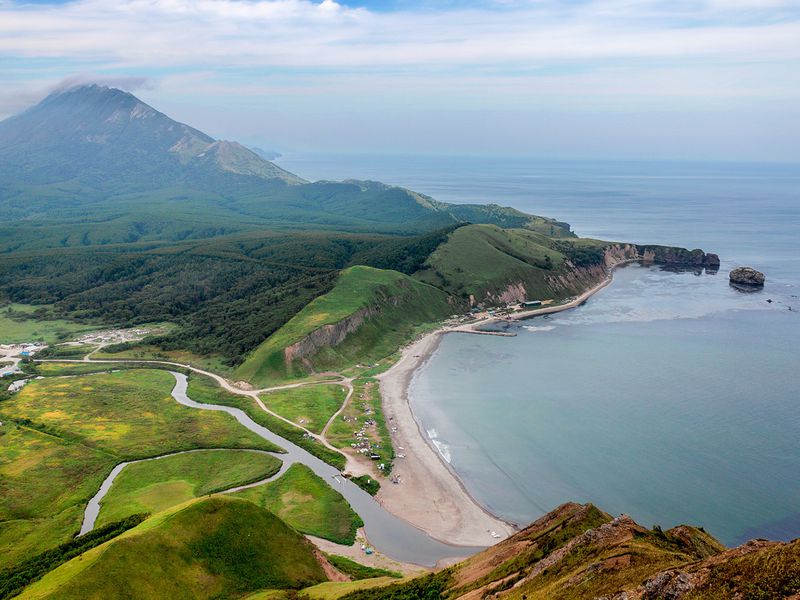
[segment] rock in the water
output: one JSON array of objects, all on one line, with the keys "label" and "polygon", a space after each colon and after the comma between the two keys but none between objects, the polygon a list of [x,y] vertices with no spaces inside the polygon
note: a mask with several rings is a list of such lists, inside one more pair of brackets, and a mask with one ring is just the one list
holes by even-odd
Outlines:
[{"label": "rock in the water", "polygon": [[749,286],[764,286],[765,278],[764,274],[750,267],[739,267],[732,270],[729,275],[730,282],[733,284]]},{"label": "rock in the water", "polygon": [[717,272],[720,266],[720,259],[718,255],[714,253],[706,253],[704,260],[704,266],[708,271]]}]

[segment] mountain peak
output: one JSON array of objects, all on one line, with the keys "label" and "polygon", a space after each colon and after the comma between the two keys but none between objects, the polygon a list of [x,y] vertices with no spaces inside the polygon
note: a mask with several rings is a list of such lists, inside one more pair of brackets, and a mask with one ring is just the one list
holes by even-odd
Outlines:
[{"label": "mountain peak", "polygon": [[53,92],[36,105],[20,114],[0,122],[0,158],[32,182],[54,182],[72,172],[91,173],[92,180],[115,180],[122,173],[125,177],[141,183],[167,185],[178,180],[194,180],[230,174],[299,183],[303,181],[260,157],[253,152],[234,142],[219,142],[207,134],[172,119],[126,91],[96,83],[86,83],[64,87]]}]

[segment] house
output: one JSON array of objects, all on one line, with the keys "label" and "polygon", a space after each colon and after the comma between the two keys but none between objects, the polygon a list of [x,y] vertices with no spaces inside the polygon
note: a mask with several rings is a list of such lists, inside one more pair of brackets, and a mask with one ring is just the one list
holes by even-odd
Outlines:
[{"label": "house", "polygon": [[529,308],[538,307],[542,305],[542,301],[540,300],[527,300],[529,301],[524,301],[520,304],[520,308]]}]

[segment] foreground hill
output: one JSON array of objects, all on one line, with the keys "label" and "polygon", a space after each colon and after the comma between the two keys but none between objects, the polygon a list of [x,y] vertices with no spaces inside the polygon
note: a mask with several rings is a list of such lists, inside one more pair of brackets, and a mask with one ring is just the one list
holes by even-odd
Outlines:
[{"label": "foreground hill", "polygon": [[534,600],[679,600],[766,599],[795,598],[800,591],[800,540],[789,543],[752,541],[730,551],[701,529],[683,525],[666,531],[644,528],[625,515],[614,518],[591,505],[565,504],[541,518],[516,535],[453,567],[409,582],[344,596],[347,600],[418,599],[477,600],[485,598],[500,598]]},{"label": "foreground hill", "polygon": [[271,513],[249,502],[216,496],[159,514],[138,526],[62,565],[25,590],[20,599],[49,598],[82,600],[116,598],[178,599],[183,598],[235,598],[260,589],[299,589],[328,579],[312,544]]}]

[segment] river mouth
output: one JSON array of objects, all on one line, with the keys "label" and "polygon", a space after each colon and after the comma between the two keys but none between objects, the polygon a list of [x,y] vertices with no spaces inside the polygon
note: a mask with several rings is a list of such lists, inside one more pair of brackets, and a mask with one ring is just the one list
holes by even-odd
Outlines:
[{"label": "river mouth", "polygon": [[437,446],[469,490],[488,510],[509,521],[527,523],[565,501],[592,502],[612,513],[627,513],[640,522],[671,526],[683,523],[698,524],[730,546],[766,531],[772,538],[789,539],[800,535],[795,508],[800,497],[800,451],[794,442],[800,421],[794,397],[800,381],[796,366],[796,340],[800,338],[800,317],[787,309],[792,299],[773,286],[758,294],[741,295],[727,286],[727,278],[717,274],[666,271],[660,268],[632,265],[616,271],[614,283],[573,311],[537,318],[511,326],[516,338],[446,335],[436,353],[414,379],[410,392],[413,409],[426,430],[435,430]]}]

